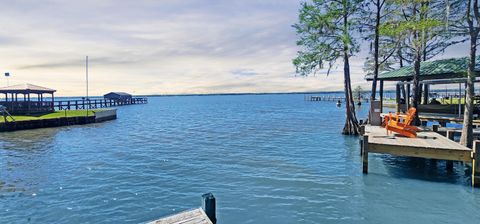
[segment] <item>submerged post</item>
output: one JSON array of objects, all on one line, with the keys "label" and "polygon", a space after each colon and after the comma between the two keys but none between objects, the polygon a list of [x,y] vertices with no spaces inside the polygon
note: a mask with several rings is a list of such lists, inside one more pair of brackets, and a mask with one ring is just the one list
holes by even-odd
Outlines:
[{"label": "submerged post", "polygon": [[480,141],[476,140],[478,141],[474,141],[472,153],[472,186],[475,187],[480,187],[480,154],[478,153],[480,150]]},{"label": "submerged post", "polygon": [[[446,161],[446,168],[448,172],[452,172],[453,170],[453,161]],[[447,130],[447,133],[446,134],[448,139],[454,141],[454,137],[455,131],[451,130]]]},{"label": "submerged post", "polygon": [[207,193],[203,195],[202,196],[202,208],[205,212],[208,217],[213,224],[216,224],[216,200],[212,193]]},{"label": "submerged post", "polygon": [[362,149],[363,153],[362,157],[363,173],[366,174],[368,173],[368,135],[364,135],[363,138],[363,145]]}]

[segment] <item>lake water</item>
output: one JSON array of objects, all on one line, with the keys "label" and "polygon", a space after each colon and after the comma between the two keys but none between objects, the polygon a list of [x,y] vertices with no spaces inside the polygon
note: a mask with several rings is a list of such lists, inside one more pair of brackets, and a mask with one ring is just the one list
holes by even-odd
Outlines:
[{"label": "lake water", "polygon": [[[344,109],[335,107],[335,102],[305,102],[302,95],[250,95],[246,96],[193,96],[149,98],[149,104],[119,107],[117,120],[93,125],[0,133],[0,223],[142,223],[184,210],[199,207],[202,193],[211,192],[217,197],[217,223],[401,223],[480,223],[480,190],[469,187],[469,174],[462,165],[456,164],[454,173],[447,173],[443,162],[433,165],[427,160],[394,157],[383,155],[370,156],[370,174],[362,175],[358,139],[339,134],[344,122]],[[360,117],[366,117],[366,105],[359,112]]]}]

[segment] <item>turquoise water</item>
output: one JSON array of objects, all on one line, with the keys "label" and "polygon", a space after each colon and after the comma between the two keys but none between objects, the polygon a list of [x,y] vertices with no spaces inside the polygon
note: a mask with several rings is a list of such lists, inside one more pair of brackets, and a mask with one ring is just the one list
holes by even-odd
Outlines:
[{"label": "turquoise water", "polygon": [[[26,131],[0,134],[0,223],[141,223],[201,205],[201,194],[212,191],[217,199],[219,223],[480,223],[480,190],[469,187],[469,174],[462,165],[456,164],[454,173],[447,173],[443,162],[433,165],[427,160],[392,157],[384,155],[370,156],[370,172],[367,176],[361,173],[358,138],[339,135],[344,121],[344,109],[335,107],[335,102],[305,102],[302,95],[253,95],[249,96],[195,96],[150,98],[147,105],[126,106],[119,108],[117,120],[98,124]],[[366,115],[365,106],[358,112],[362,118]]]}]

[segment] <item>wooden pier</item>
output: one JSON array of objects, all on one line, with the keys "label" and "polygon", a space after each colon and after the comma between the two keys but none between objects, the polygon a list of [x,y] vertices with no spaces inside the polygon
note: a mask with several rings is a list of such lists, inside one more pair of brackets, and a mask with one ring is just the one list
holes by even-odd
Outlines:
[{"label": "wooden pier", "polygon": [[82,100],[76,100],[58,101],[54,101],[54,108],[57,110],[73,110],[92,109],[105,108],[121,106],[137,104],[144,104],[148,103],[148,99],[143,97],[136,97],[138,98],[133,98],[125,100],[100,99]]},{"label": "wooden pier", "polygon": [[213,224],[209,219],[205,212],[204,212],[202,208],[197,208],[197,209],[186,211],[170,216],[148,223],[150,224]]},{"label": "wooden pier", "polygon": [[[340,101],[341,102],[345,102],[345,97],[331,96],[325,95],[327,96],[304,96],[304,100],[307,101],[332,101],[336,102]],[[361,101],[363,101],[368,102],[368,98],[362,98]]]},{"label": "wooden pier", "polygon": [[363,127],[363,135],[361,141],[361,151],[363,166],[363,173],[368,173],[368,157],[369,153],[391,154],[391,155],[431,159],[447,160],[447,169],[453,169],[453,165],[452,161],[460,161],[472,165],[472,186],[480,186],[480,154],[475,152],[480,151],[480,142],[475,142],[473,149],[468,148],[453,141],[454,131],[447,131],[448,138],[438,133],[428,130],[418,132],[417,138],[408,138],[396,135],[387,135],[386,129],[379,126],[372,126],[368,125]]},{"label": "wooden pier", "polygon": [[182,212],[177,214],[165,217],[161,219],[150,222],[147,224],[216,224],[217,220],[216,219],[216,200],[212,193],[202,194],[202,207],[200,208]]}]

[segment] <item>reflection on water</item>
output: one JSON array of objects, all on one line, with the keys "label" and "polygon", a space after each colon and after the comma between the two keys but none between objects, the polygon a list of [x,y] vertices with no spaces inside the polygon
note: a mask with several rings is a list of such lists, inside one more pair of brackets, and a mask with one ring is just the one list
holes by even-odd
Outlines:
[{"label": "reflection on water", "polygon": [[[362,175],[358,138],[339,135],[344,119],[343,107],[337,108],[334,102],[305,102],[302,95],[261,95],[257,96],[204,96],[151,98],[148,105],[127,106],[119,108],[117,120],[99,124],[6,133],[0,133],[0,223],[140,223],[183,210],[200,206],[200,194],[212,191],[217,197],[219,223],[474,223],[480,218],[479,192],[469,187],[468,170],[456,163],[454,172],[446,172],[445,162],[380,155],[370,155],[368,175]],[[366,117],[367,103],[358,110],[360,119]]]}]

